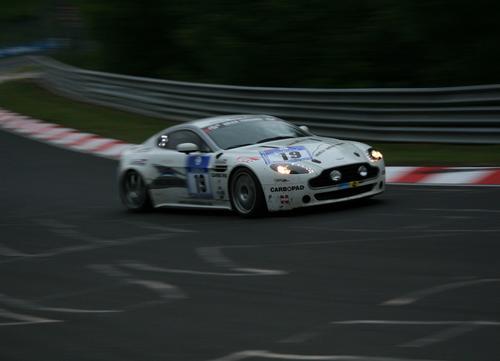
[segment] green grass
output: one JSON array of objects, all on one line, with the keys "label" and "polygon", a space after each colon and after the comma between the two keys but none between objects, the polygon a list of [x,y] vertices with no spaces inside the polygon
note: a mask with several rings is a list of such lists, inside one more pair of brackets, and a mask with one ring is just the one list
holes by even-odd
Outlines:
[{"label": "green grass", "polygon": [[368,142],[383,152],[386,164],[395,166],[398,165],[410,165],[433,166],[439,165],[448,166],[500,166],[500,145],[472,145],[409,143],[386,143]]},{"label": "green grass", "polygon": [[[76,101],[55,95],[29,81],[13,81],[0,84],[0,107],[39,119],[98,134],[103,136],[115,138],[134,143],[140,143],[153,134],[175,123],[163,120],[115,110]],[[384,152],[387,165],[444,165],[467,166],[500,166],[500,145],[466,145],[399,143],[367,142]]]},{"label": "green grass", "polygon": [[46,121],[60,124],[69,127],[98,134],[102,136],[120,139],[128,142],[140,143],[153,134],[173,124],[173,122],[134,114],[100,106],[75,101],[51,93],[30,81],[11,81],[0,84],[0,107],[22,114]]}]

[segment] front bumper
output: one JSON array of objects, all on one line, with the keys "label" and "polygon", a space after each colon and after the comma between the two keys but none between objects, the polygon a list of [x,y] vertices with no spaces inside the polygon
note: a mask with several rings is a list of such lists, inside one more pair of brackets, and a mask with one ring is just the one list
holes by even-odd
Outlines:
[{"label": "front bumper", "polygon": [[263,189],[266,199],[268,210],[273,211],[286,210],[303,207],[328,204],[368,197],[384,192],[385,188],[385,172],[383,167],[377,176],[369,179],[359,180],[354,180],[327,187],[317,188],[312,188],[309,184],[310,177],[302,176],[293,178],[294,182],[291,182],[292,177],[286,182],[263,185]]}]

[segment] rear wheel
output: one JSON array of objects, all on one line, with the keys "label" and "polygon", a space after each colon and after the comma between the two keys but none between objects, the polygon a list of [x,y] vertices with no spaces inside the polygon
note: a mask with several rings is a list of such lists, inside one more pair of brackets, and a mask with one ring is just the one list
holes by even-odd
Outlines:
[{"label": "rear wheel", "polygon": [[266,206],[263,192],[260,183],[254,174],[249,169],[241,168],[236,170],[231,178],[230,185],[230,195],[232,207],[239,214],[246,217],[252,217],[260,215],[265,212]]},{"label": "rear wheel", "polygon": [[142,177],[138,172],[133,170],[128,170],[122,178],[120,184],[120,197],[124,205],[130,210],[138,212],[146,211],[152,208],[152,206],[148,191],[145,183]]}]

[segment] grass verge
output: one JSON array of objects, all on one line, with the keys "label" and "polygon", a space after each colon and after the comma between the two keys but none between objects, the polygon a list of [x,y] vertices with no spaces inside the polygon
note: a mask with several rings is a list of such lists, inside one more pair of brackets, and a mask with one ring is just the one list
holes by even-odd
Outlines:
[{"label": "grass verge", "polygon": [[0,107],[38,119],[59,124],[84,131],[95,133],[102,136],[120,139],[132,143],[140,143],[153,134],[173,124],[168,121],[116,110],[109,108],[76,101],[51,93],[31,81],[9,81],[0,84]]},{"label": "grass verge", "polygon": [[[140,143],[153,134],[175,123],[159,119],[134,114],[72,100],[54,94],[29,81],[12,81],[0,84],[0,107],[35,118],[94,133],[104,136],[119,139],[133,143]],[[390,143],[368,142],[379,149],[384,153],[387,165],[429,165],[464,166],[500,166],[500,145],[464,145],[405,143]]]}]

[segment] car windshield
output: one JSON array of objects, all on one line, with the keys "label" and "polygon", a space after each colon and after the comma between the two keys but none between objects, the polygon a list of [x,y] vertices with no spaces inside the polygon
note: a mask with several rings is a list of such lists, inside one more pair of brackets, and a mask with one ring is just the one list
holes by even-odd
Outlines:
[{"label": "car windshield", "polygon": [[250,120],[245,119],[241,120],[234,120],[226,122],[222,122],[202,129],[221,149],[229,149],[237,147],[281,139],[303,137],[312,135],[298,127],[284,121],[274,119],[270,120],[261,119],[257,120],[254,119]]}]

